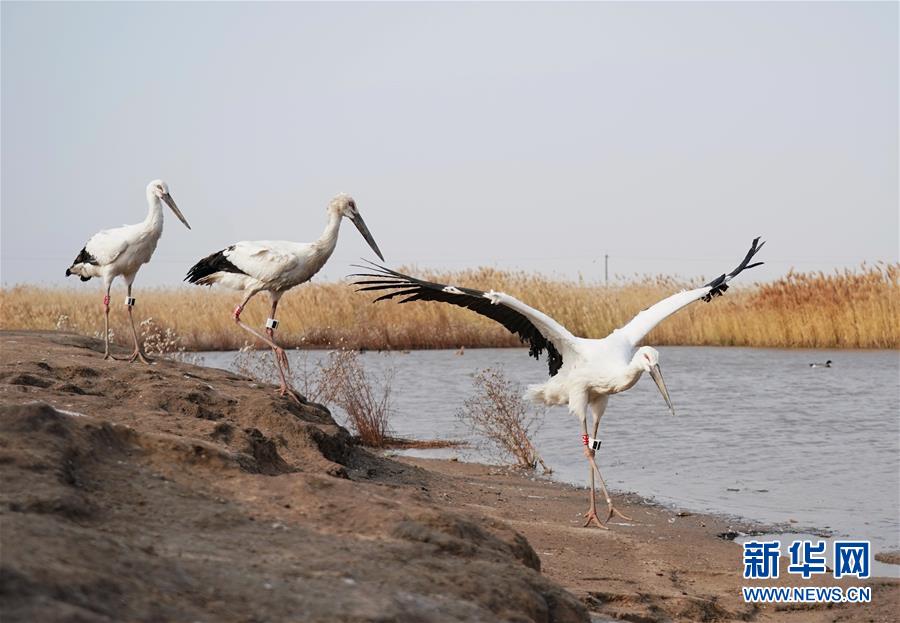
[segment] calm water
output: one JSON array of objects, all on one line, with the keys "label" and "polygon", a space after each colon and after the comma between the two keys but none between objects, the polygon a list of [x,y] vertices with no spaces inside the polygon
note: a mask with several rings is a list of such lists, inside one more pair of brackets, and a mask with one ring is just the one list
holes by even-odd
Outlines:
[{"label": "calm water", "polygon": [[[875,550],[900,549],[900,356],[896,351],[822,351],[688,347],[660,347],[660,363],[678,416],[672,418],[648,374],[630,391],[612,397],[599,431],[604,444],[598,456],[604,476],[613,489],[630,491],[681,508],[730,514],[769,523],[796,522],[797,527],[828,529],[837,535],[872,539]],[[471,390],[473,373],[487,367],[501,367],[510,379],[525,384],[544,381],[547,367],[518,349],[479,349],[458,356],[452,351],[414,351],[410,353],[365,353],[361,359],[368,370],[395,369],[393,433],[403,437],[475,440],[455,415]],[[587,469],[582,453],[579,422],[563,407],[549,409],[534,441],[557,479],[586,485]],[[469,448],[416,453],[425,456],[458,456],[465,460],[498,461],[489,449]],[[292,364],[299,369],[328,355],[323,352],[291,351]],[[230,368],[236,353],[204,353],[205,365]],[[833,369],[810,369],[807,363],[834,359]]]}]

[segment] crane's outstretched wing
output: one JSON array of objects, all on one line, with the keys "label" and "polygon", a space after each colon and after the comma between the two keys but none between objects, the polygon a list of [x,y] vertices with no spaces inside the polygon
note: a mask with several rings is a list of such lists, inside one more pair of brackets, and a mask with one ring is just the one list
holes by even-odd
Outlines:
[{"label": "crane's outstretched wing", "polygon": [[371,267],[362,267],[374,272],[350,275],[359,278],[353,282],[360,287],[357,291],[388,291],[373,302],[401,297],[400,303],[415,301],[438,301],[470,309],[499,323],[530,346],[529,354],[538,360],[545,349],[548,354],[549,375],[554,376],[562,366],[564,356],[574,356],[577,338],[561,325],[545,314],[506,294],[494,292],[485,292],[473,289],[424,281],[370,262]]},{"label": "crane's outstretched wing", "polygon": [[717,296],[721,296],[728,288],[728,282],[744,270],[763,264],[763,262],[749,263],[765,243],[760,243],[758,236],[753,241],[750,249],[741,263],[731,272],[720,276],[702,287],[678,293],[669,297],[638,313],[630,322],[615,333],[625,338],[633,346],[637,345],[653,328],[663,320],[693,302],[701,299],[708,302]]}]

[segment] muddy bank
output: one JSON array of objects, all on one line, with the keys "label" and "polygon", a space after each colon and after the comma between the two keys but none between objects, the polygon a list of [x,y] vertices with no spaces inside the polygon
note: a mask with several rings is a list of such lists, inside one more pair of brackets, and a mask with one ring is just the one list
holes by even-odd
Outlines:
[{"label": "muddy bank", "polygon": [[458,513],[435,502],[429,489],[435,476],[425,470],[380,458],[351,445],[349,436],[322,407],[296,407],[267,388],[226,372],[161,361],[150,367],[101,360],[96,341],[71,335],[7,333],[0,335],[0,464],[3,555],[0,570],[3,621],[493,621],[587,621],[586,608],[540,572],[540,560],[524,538],[503,522],[472,513]]},{"label": "muddy bank", "polygon": [[620,503],[635,520],[607,531],[581,529],[586,492],[486,466],[381,457],[356,446],[323,406],[296,406],[276,395],[274,390],[228,372],[163,361],[147,366],[102,360],[99,341],[67,334],[0,332],[0,608],[6,621],[588,621],[591,613],[633,621],[698,620],[890,620],[900,594],[896,581],[873,580],[872,605],[788,609],[748,607],[740,601],[740,547],[715,536],[731,527],[725,519],[685,516],[626,498]]}]

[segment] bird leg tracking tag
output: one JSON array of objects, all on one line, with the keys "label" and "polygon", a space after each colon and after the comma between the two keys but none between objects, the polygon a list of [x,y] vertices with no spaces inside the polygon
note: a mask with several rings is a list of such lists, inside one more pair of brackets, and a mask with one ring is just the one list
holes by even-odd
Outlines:
[{"label": "bird leg tracking tag", "polygon": [[266,323],[266,328],[274,331],[277,327],[278,323],[278,320],[274,318],[267,318]]},{"label": "bird leg tracking tag", "polygon": [[104,306],[108,308],[109,306],[110,301],[110,297],[108,294],[104,296],[103,302]]},{"label": "bird leg tracking tag", "polygon": [[135,304],[136,300],[134,297],[128,296],[127,296],[125,300],[125,304],[129,307],[133,307]]},{"label": "bird leg tracking tag", "polygon": [[582,441],[585,446],[594,451],[599,450],[602,442],[600,439],[596,439],[592,438],[585,434],[586,435],[582,435]]}]

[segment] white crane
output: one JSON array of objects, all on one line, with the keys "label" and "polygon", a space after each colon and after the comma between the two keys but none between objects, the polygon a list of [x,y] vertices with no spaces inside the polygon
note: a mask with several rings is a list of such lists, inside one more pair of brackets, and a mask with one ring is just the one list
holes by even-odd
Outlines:
[{"label": "white crane", "polygon": [[[701,287],[672,295],[638,314],[627,324],[601,340],[576,337],[552,318],[509,295],[423,281],[375,264],[372,272],[353,275],[361,291],[387,291],[374,302],[399,297],[399,303],[415,301],[438,301],[464,307],[498,322],[529,345],[531,357],[539,358],[543,351],[547,350],[550,378],[546,383],[529,386],[526,395],[529,399],[548,405],[568,405],[570,411],[580,419],[585,456],[589,462],[590,484],[590,506],[585,516],[585,527],[592,522],[602,528],[606,528],[597,516],[594,486],[595,470],[608,506],[607,523],[615,513],[625,519],[631,519],[615,509],[594,458],[595,452],[601,446],[597,436],[600,420],[605,411],[609,396],[630,389],[646,371],[657,385],[671,413],[675,413],[659,367],[659,352],[650,346],[638,347],[639,342],[661,321],[693,302],[702,299],[708,302],[725,291],[730,280],[744,270],[762,264],[749,262],[763,246],[756,237],[744,259],[737,268]],[[587,410],[593,415],[592,436],[587,433]]]},{"label": "white crane", "polygon": [[170,195],[167,185],[161,180],[154,180],[146,186],[148,213],[146,219],[140,223],[101,231],[90,238],[66,272],[66,276],[77,275],[83,282],[95,277],[102,278],[105,289],[104,304],[104,330],[105,346],[104,359],[110,358],[109,345],[109,317],[110,289],[115,278],[121,276],[125,279],[127,290],[126,304],[134,341],[134,351],[129,361],[139,360],[145,363],[150,363],[141,350],[133,319],[132,309],[136,301],[132,296],[132,284],[140,267],[151,259],[163,230],[163,218],[161,202],[165,202],[189,230],[190,226]]},{"label": "white crane", "polygon": [[[273,350],[281,379],[279,391],[282,396],[288,395],[299,401],[297,394],[288,384],[285,372],[289,370],[289,363],[284,351],[274,340],[274,331],[277,326],[275,315],[279,300],[286,291],[309,280],[322,268],[334,251],[341,222],[344,217],[350,219],[379,258],[384,259],[356,206],[354,198],[342,193],[332,199],[327,208],[328,224],[319,239],[311,243],[299,243],[287,241],[241,241],[204,258],[190,269],[184,280],[201,285],[221,284],[227,288],[244,291],[244,297],[232,314],[236,324],[270,346]],[[251,298],[261,291],[269,291],[272,312],[266,323],[266,337],[240,321],[240,314]]]}]

